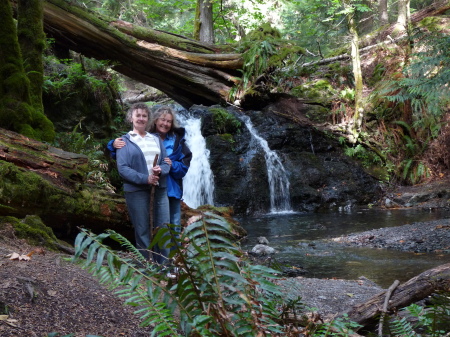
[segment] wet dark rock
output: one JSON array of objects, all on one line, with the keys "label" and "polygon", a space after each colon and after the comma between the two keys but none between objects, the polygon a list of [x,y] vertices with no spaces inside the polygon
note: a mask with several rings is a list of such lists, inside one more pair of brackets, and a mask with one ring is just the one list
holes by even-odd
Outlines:
[{"label": "wet dark rock", "polygon": [[[352,208],[356,205],[365,205],[376,202],[381,196],[381,189],[377,180],[365,172],[360,166],[345,155],[337,141],[312,126],[306,115],[308,111],[308,105],[295,102],[279,102],[270,105],[261,111],[246,111],[245,114],[250,117],[253,125],[259,136],[266,140],[270,149],[276,151],[286,171],[290,185],[289,189],[292,211],[311,212],[325,209]],[[233,206],[236,215],[246,215],[263,214],[270,211],[270,197],[266,161],[263,151],[242,122],[242,127],[234,134],[222,134],[215,124],[207,107],[195,106],[190,109],[189,113],[202,118],[202,133],[206,139],[207,146],[210,151],[210,165],[214,174],[215,188],[214,203],[219,206]],[[243,112],[229,106],[226,110],[238,119],[242,118]]]}]

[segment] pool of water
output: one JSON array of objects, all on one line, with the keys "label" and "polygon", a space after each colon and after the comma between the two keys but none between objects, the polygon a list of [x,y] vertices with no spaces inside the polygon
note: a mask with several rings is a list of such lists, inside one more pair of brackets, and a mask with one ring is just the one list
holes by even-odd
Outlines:
[{"label": "pool of water", "polygon": [[397,279],[402,282],[426,270],[445,263],[450,263],[450,254],[421,253],[421,254],[402,252],[394,250],[357,247],[349,247],[324,240],[344,235],[373,229],[404,225],[416,222],[436,220],[450,217],[450,212],[442,210],[423,211],[410,209],[400,210],[386,210],[361,209],[345,212],[268,214],[264,216],[237,218],[248,233],[248,240],[243,243],[243,249],[250,250],[257,242],[257,237],[264,236],[270,241],[269,245],[279,252],[274,256],[278,262],[286,265],[300,266],[305,270],[304,277],[355,279],[363,275],[384,287],[388,287]]}]

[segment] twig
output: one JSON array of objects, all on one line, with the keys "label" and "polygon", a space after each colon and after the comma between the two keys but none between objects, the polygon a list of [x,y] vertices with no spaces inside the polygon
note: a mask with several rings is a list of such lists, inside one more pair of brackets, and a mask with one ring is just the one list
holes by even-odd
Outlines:
[{"label": "twig", "polygon": [[393,292],[398,286],[401,283],[397,280],[395,280],[393,284],[389,287],[386,293],[386,295],[384,303],[380,317],[380,321],[378,329],[378,336],[381,337],[383,336],[383,325],[385,316],[387,312],[389,301]]}]

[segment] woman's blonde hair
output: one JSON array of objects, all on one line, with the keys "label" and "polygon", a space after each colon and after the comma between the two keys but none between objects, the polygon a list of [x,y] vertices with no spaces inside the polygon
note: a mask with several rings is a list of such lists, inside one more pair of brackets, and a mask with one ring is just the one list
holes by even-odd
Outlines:
[{"label": "woman's blonde hair", "polygon": [[179,127],[176,118],[176,114],[174,110],[174,109],[167,105],[163,105],[157,109],[152,113],[151,120],[149,124],[149,132],[154,133],[156,130],[156,126],[155,124],[157,119],[166,114],[170,114],[173,118],[171,127],[168,133],[172,133],[174,129]]}]

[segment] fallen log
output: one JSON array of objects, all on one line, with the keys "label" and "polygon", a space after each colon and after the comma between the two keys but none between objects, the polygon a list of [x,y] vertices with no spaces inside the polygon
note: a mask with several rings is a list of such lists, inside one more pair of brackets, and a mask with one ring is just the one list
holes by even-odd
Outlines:
[{"label": "fallen log", "polygon": [[96,186],[86,181],[87,173],[93,169],[89,167],[87,156],[64,151],[48,144],[31,139],[15,132],[0,128],[0,216],[13,216],[21,219],[27,215],[38,215],[44,223],[62,236],[67,237],[78,232],[77,227],[91,228],[95,233],[109,229],[119,229],[123,232],[133,232],[129,222],[124,198],[120,194],[112,193],[101,187]]},{"label": "fallen log", "polygon": [[[386,312],[390,313],[423,299],[438,291],[450,291],[450,264],[445,264],[426,271],[400,285],[394,290],[386,307]],[[363,326],[367,326],[375,322],[377,318],[383,311],[383,306],[386,296],[386,291],[383,291],[364,303],[353,306],[353,307],[344,313],[348,315],[348,320],[358,323]],[[343,313],[338,316],[343,316]]]}]

